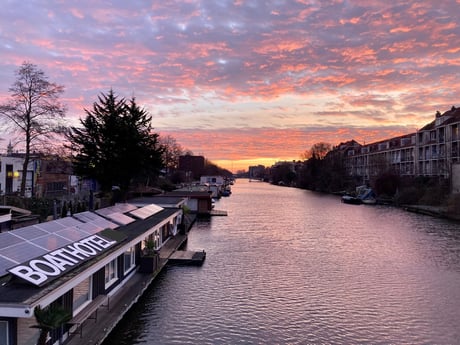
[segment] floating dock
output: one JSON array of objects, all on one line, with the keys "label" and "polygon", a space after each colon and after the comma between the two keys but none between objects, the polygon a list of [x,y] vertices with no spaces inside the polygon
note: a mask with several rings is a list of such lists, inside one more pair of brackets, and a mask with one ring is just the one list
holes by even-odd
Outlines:
[{"label": "floating dock", "polygon": [[211,216],[226,216],[228,215],[227,211],[221,210],[211,210],[210,213]]},{"label": "floating dock", "polygon": [[168,259],[168,263],[173,264],[181,264],[198,265],[202,265],[206,257],[206,253],[203,249],[203,251],[188,251],[178,250],[173,253]]}]

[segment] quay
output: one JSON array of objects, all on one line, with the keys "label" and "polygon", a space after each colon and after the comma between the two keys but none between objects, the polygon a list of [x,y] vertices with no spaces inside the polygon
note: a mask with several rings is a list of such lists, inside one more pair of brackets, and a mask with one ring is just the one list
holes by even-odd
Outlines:
[{"label": "quay", "polygon": [[117,293],[109,297],[107,305],[101,305],[95,312],[98,318],[89,318],[85,320],[81,326],[81,332],[71,334],[69,338],[66,342],[66,345],[100,345],[122,319],[129,310],[139,299],[166,265],[171,255],[184,245],[187,239],[187,235],[176,235],[175,237],[168,240],[159,251],[160,261],[158,269],[152,273],[142,273],[136,272],[130,280],[117,291]]}]

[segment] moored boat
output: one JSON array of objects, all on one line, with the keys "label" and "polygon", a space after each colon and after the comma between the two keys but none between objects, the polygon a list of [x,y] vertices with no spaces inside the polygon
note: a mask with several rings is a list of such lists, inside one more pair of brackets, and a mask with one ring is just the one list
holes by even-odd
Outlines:
[{"label": "moored boat", "polygon": [[342,200],[343,203],[349,204],[353,204],[357,205],[362,204],[362,200],[360,198],[350,195],[343,195],[341,200]]}]

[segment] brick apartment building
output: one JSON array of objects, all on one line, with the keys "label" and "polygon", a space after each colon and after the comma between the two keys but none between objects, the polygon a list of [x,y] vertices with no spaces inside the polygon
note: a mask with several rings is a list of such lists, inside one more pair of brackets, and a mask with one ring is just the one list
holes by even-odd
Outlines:
[{"label": "brick apartment building", "polygon": [[452,109],[443,113],[437,112],[434,120],[416,132],[360,146],[355,140],[341,144],[329,153],[329,158],[336,157],[343,157],[346,171],[349,176],[367,182],[383,171],[388,170],[396,171],[402,176],[417,176],[438,177],[446,179],[452,179],[454,184],[460,175],[460,108],[451,107]]}]

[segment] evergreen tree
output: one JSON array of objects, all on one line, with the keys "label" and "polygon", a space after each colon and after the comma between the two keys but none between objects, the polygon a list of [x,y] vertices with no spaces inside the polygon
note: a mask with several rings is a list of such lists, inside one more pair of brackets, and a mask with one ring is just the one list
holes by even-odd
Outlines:
[{"label": "evergreen tree", "polygon": [[151,123],[152,119],[148,112],[137,105],[134,97],[129,101],[119,98],[110,90],[108,94],[101,94],[98,98],[99,103],[94,103],[92,111],[84,109],[87,115],[85,119],[80,120],[81,128],[72,127],[68,133],[69,145],[73,153],[74,172],[81,177],[94,178],[100,183],[102,191],[106,192],[111,190],[113,186],[118,186],[124,196],[134,180],[145,179],[151,174],[158,173],[162,166],[162,148],[158,141],[158,134],[154,133]]}]

